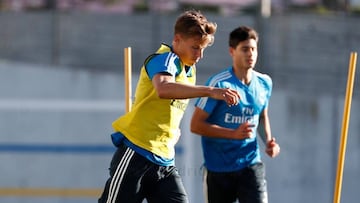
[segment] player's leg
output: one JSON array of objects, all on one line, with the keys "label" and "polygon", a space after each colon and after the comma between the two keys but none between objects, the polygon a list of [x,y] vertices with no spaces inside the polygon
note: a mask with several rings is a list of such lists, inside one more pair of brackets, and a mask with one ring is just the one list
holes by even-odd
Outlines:
[{"label": "player's leg", "polygon": [[248,167],[242,170],[240,174],[239,181],[241,184],[241,186],[238,192],[239,192],[238,198],[241,203],[268,203],[267,186],[265,176],[265,167],[263,163],[258,163],[256,164]]},{"label": "player's leg", "polygon": [[119,147],[115,153],[112,159],[110,167],[110,177],[107,181],[103,192],[98,202],[101,203],[117,203],[121,202],[134,203],[141,203],[144,198],[140,182],[141,182],[143,175],[146,171],[148,166],[148,161],[143,157],[135,152],[131,149],[122,144]]},{"label": "player's leg", "polygon": [[207,203],[232,203],[236,201],[236,185],[234,184],[234,180],[231,175],[230,173],[219,173],[215,172],[207,171],[207,169],[204,169],[204,188],[206,188],[206,190],[204,190],[205,194],[205,198]]},{"label": "player's leg", "polygon": [[176,167],[174,166],[158,166],[153,169],[147,173],[146,181],[144,181],[146,186],[146,198],[149,203],[189,203],[188,198],[180,176]]}]

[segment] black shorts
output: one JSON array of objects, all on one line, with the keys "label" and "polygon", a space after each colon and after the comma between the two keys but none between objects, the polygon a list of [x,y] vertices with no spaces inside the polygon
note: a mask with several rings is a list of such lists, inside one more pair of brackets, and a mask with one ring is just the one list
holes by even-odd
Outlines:
[{"label": "black shorts", "polygon": [[99,199],[98,203],[140,203],[145,199],[150,203],[188,203],[187,196],[180,176],[176,167],[174,166],[160,166],[153,163],[123,144],[119,146],[112,159],[110,167],[110,177],[107,181],[102,195]]},{"label": "black shorts", "polygon": [[267,187],[265,177],[265,168],[263,163],[259,163],[234,172],[210,172],[205,167],[204,172],[204,187],[205,197],[208,203],[234,203],[237,199],[241,203],[268,203],[267,192]]}]

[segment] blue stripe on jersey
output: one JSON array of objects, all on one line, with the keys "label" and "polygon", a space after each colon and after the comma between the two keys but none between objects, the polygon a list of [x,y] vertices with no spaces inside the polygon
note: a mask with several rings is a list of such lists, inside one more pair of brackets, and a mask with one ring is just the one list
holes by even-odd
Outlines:
[{"label": "blue stripe on jersey", "polygon": [[[218,84],[219,82],[227,79],[232,77],[232,74],[227,70],[216,75],[209,79],[207,83],[205,84],[208,86],[215,87],[219,87]],[[198,99],[195,105],[204,110],[204,108],[206,104],[207,103],[209,98],[207,97],[203,97]],[[226,86],[225,88],[227,88]]]},{"label": "blue stripe on jersey", "polygon": [[230,78],[233,77],[233,76],[229,70],[227,70],[225,71],[220,73],[214,76],[209,80],[208,85],[210,86],[214,86],[218,83],[222,81]]}]

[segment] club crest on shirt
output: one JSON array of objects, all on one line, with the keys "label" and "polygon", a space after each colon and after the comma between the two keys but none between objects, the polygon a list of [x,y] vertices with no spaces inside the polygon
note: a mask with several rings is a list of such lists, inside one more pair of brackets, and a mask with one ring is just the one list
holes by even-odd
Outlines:
[{"label": "club crest on shirt", "polygon": [[184,102],[188,100],[177,100],[173,99],[170,104],[170,105],[183,111],[185,111],[187,106],[188,102]]}]

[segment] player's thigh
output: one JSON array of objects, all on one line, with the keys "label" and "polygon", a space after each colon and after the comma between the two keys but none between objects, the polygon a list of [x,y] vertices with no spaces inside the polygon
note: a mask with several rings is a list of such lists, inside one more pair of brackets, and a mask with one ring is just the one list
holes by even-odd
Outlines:
[{"label": "player's thigh", "polygon": [[142,156],[137,153],[131,149],[125,146],[121,146],[115,154],[110,167],[111,179],[109,180],[108,187],[107,200],[111,200],[117,202],[141,203],[144,198],[143,189],[141,183],[142,178],[146,172],[148,167],[149,168],[152,166],[150,162]]},{"label": "player's thigh", "polygon": [[159,181],[151,185],[147,185],[151,188],[146,188],[147,193],[146,198],[148,201],[148,203],[189,203],[188,198],[181,178],[176,167],[174,166],[169,166],[167,167],[159,167],[163,169],[157,170]]},{"label": "player's thigh", "polygon": [[238,197],[241,203],[266,203],[268,202],[267,195],[267,185],[265,177],[265,167],[263,163],[257,163],[244,169],[241,179],[240,178],[241,185],[239,193],[239,197]]},{"label": "player's thigh", "polygon": [[236,199],[236,185],[234,184],[234,180],[230,174],[226,173],[216,173],[207,171],[205,175],[204,174],[205,182],[204,180],[205,193],[208,203],[233,203]]}]

